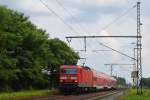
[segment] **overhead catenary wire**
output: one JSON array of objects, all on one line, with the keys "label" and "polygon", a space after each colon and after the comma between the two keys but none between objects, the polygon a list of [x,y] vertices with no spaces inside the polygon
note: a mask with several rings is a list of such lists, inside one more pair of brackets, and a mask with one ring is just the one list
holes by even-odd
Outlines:
[{"label": "overhead catenary wire", "polygon": [[[76,33],[79,33],[75,30],[74,29],[74,28],[65,22],[63,18],[60,16],[52,9],[43,1],[45,0],[40,0],[40,1],[47,9],[61,20],[70,30]],[[123,16],[127,14],[128,12],[129,11],[131,10],[129,10],[127,12],[118,17],[113,21],[105,27],[103,28],[105,29],[111,25]],[[135,6],[131,7],[133,8],[137,7]],[[66,9],[65,6],[64,8]],[[57,1],[59,0],[55,0]],[[68,10],[67,11],[68,13]],[[71,14],[70,13],[70,15],[71,15]]]},{"label": "overhead catenary wire", "polygon": [[[87,34],[89,32],[86,30],[85,29],[81,24],[77,23],[77,20],[67,8],[65,7],[64,6],[61,1],[57,0],[55,0],[60,7],[70,16],[72,21],[76,22],[76,26],[77,24],[78,26],[82,31],[83,29],[83,32]],[[70,39],[70,41],[67,39],[68,44],[70,45],[71,41]],[[77,51],[81,51],[81,52],[85,50],[75,50]]]},{"label": "overhead catenary wire", "polygon": [[77,33],[78,33],[75,29],[64,21],[64,19],[60,16],[52,9],[46,4],[44,0],[39,0],[43,6],[44,5],[48,10],[48,12],[49,10],[51,14],[52,13],[62,21],[72,32]]},{"label": "overhead catenary wire", "polygon": [[[126,14],[130,12],[130,10],[136,7],[136,5],[134,5],[134,6],[130,8],[124,13],[119,16],[107,25],[103,28],[103,30],[109,27],[110,26],[122,17],[126,15]],[[59,6],[60,6],[70,15],[72,20],[76,21],[76,20],[72,14],[68,11],[68,8],[67,10],[59,0],[55,0]],[[78,24],[81,28],[81,25],[77,23]],[[86,31],[86,33],[87,33],[87,32]],[[70,42],[71,42],[71,41],[70,40]]]},{"label": "overhead catenary wire", "polygon": [[[72,21],[76,22],[76,23],[80,28],[81,29],[82,29],[85,34],[89,34],[91,33],[87,31],[89,30],[86,30],[84,26],[81,24],[77,22],[77,20],[67,8],[65,7],[64,6],[61,1],[57,0],[55,0],[60,7],[69,15],[70,15]],[[84,51],[85,53],[85,50],[76,50],[82,52]],[[67,40],[70,46],[70,42],[72,41],[68,41],[68,38]]]},{"label": "overhead catenary wire", "polygon": [[[109,27],[121,18],[127,14],[133,9],[136,8],[137,5],[135,5],[133,6],[127,10],[127,11],[116,18],[111,22],[102,28],[102,31],[108,28]],[[79,37],[81,37],[80,35]],[[90,37],[91,37],[91,36],[90,35]],[[93,37],[94,37],[94,36],[93,35]]]},{"label": "overhead catenary wire", "polygon": [[[67,8],[63,6],[65,5],[61,4],[63,3],[58,0],[55,0],[60,7],[64,9],[63,10],[67,13],[68,13],[69,16],[70,14],[71,19],[76,22],[77,22],[77,20]],[[85,30],[85,29],[81,24],[77,23],[76,24],[86,33],[89,31]]]},{"label": "overhead catenary wire", "polygon": [[134,5],[127,10],[127,11],[122,14],[118,16],[112,21],[101,29],[100,32],[100,33],[108,28],[115,23],[120,19],[127,14],[133,9],[137,7],[137,5]]},{"label": "overhead catenary wire", "polygon": [[101,45],[112,50],[116,52],[129,58],[133,60],[137,60],[136,59],[126,54],[112,48],[102,43],[98,43]]}]

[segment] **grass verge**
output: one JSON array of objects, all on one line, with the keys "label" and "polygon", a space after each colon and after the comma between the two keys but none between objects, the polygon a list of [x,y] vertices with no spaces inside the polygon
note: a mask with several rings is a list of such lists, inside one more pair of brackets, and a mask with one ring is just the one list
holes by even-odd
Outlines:
[{"label": "grass verge", "polygon": [[58,90],[54,89],[50,89],[52,90],[37,90],[23,91],[16,92],[4,93],[0,93],[0,100],[9,100],[22,98],[26,98],[38,96],[50,96],[51,95],[59,93],[58,92]]},{"label": "grass verge", "polygon": [[136,89],[130,89],[128,90],[124,93],[123,100],[150,100],[150,89],[143,89],[143,94],[141,95],[137,95],[136,93]]}]

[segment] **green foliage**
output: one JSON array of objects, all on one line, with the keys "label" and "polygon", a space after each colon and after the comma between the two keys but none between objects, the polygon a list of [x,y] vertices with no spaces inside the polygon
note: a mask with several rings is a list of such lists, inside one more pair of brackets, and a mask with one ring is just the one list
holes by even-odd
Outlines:
[{"label": "green foliage", "polygon": [[125,92],[123,97],[124,99],[122,100],[149,100],[150,96],[150,90],[148,89],[143,89],[143,94],[141,95],[137,95],[136,93],[136,89],[131,89],[131,88]]},{"label": "green foliage", "polygon": [[77,53],[76,53],[62,41],[58,39],[48,39],[48,35],[47,34],[44,30],[40,29],[39,29],[28,20],[28,17],[26,17],[21,13],[11,10],[3,6],[0,6],[0,87],[0,91],[5,91],[35,88],[45,88],[48,86],[49,82],[49,78],[42,73],[42,68],[43,70],[46,66],[47,67],[52,70],[54,70],[54,69],[58,71],[59,67],[59,65],[64,64],[76,64],[79,57]]},{"label": "green foliage", "polygon": [[126,80],[124,78],[120,77],[115,77],[117,81],[117,85],[125,86],[126,84]]},{"label": "green foliage", "polygon": [[[76,64],[78,59],[79,59],[79,57],[77,53],[76,53],[62,41],[58,39],[52,39],[48,41],[49,47],[49,51],[50,51],[55,55],[52,55],[56,57],[54,58],[52,62],[54,62],[59,65],[62,64]],[[56,62],[56,60],[55,59],[58,59],[60,60]]]},{"label": "green foliage", "polygon": [[142,78],[142,85],[147,88],[150,88],[150,78]]}]

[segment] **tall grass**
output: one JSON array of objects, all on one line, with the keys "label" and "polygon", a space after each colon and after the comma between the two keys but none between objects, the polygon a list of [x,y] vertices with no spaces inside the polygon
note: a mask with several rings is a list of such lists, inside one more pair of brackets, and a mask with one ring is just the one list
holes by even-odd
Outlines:
[{"label": "tall grass", "polygon": [[4,93],[0,93],[0,100],[9,100],[21,98],[25,98],[37,96],[48,96],[58,93],[58,90],[54,89],[50,89],[52,90],[36,90],[24,91],[14,92]]},{"label": "tall grass", "polygon": [[137,95],[136,93],[136,89],[131,89],[127,90],[124,94],[124,100],[150,100],[150,89],[143,89],[143,94],[141,95]]}]

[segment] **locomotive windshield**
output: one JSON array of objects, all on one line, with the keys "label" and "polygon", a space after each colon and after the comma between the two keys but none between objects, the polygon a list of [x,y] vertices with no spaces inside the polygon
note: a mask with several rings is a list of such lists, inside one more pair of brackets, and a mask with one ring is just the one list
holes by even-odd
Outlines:
[{"label": "locomotive windshield", "polygon": [[77,74],[77,69],[73,68],[65,68],[67,69],[62,69],[62,71],[61,72],[65,74]]}]

